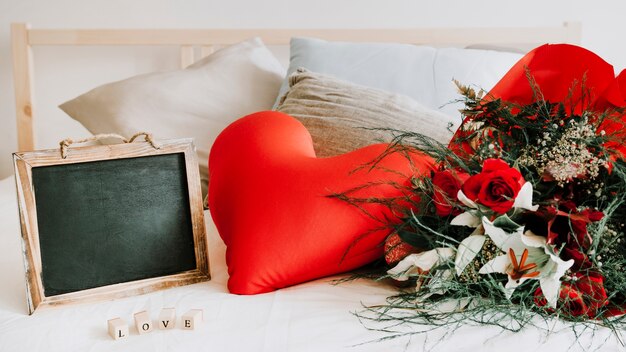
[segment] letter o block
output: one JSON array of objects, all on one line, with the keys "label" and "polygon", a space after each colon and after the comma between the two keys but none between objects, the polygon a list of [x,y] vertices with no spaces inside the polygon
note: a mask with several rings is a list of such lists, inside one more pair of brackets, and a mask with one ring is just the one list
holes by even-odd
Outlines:
[{"label": "letter o block", "polygon": [[151,332],[154,329],[153,322],[151,321],[149,313],[147,311],[144,311],[134,314],[135,323],[137,330],[139,334],[143,334]]}]

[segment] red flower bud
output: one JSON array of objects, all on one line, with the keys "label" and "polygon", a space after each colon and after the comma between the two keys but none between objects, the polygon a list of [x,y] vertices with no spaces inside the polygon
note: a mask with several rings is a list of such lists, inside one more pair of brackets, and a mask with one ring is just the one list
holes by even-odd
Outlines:
[{"label": "red flower bud", "polygon": [[461,185],[470,177],[467,173],[451,171],[452,170],[443,170],[445,171],[436,172],[433,176],[432,181],[434,188],[433,200],[435,201],[436,213],[439,216],[457,215],[461,212],[453,207],[457,202],[457,196],[458,192],[461,188]]}]

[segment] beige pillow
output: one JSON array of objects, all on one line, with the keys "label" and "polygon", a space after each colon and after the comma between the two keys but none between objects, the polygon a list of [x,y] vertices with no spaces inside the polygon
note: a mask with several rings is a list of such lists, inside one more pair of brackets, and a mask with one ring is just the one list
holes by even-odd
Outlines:
[{"label": "beige pillow", "polygon": [[76,98],[62,104],[60,108],[94,134],[105,133],[117,133],[128,137],[139,131],[151,132],[156,139],[193,137],[197,151],[203,190],[205,194],[208,180],[208,155],[214,140],[222,130],[239,117],[261,110],[271,109],[286,71],[260,39],[255,38],[222,49],[183,70],[145,74],[100,86]]},{"label": "beige pillow", "polygon": [[445,144],[450,141],[454,128],[460,124],[460,117],[457,122],[447,115],[426,107],[406,96],[387,92],[346,82],[327,75],[311,72],[300,68],[289,77],[289,90],[279,101],[276,110],[290,115],[302,122],[312,135],[315,150],[318,157],[329,157],[352,151],[370,144],[390,140],[391,136],[389,132],[371,129],[390,128],[405,131],[419,132]]}]

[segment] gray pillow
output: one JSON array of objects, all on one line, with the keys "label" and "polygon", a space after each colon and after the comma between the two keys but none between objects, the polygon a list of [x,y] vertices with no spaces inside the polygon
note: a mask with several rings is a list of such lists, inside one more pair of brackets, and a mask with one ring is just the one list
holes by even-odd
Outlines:
[{"label": "gray pillow", "polygon": [[299,69],[288,78],[289,89],[280,99],[276,110],[290,115],[301,121],[311,134],[317,157],[328,157],[346,153],[373,143],[389,141],[392,133],[374,129],[387,128],[418,132],[429,136],[442,143],[447,144],[452,136],[450,127],[454,128],[461,122],[460,118],[455,121],[447,115],[423,106],[407,96],[391,93],[350,83],[327,75],[311,72],[304,69]]}]

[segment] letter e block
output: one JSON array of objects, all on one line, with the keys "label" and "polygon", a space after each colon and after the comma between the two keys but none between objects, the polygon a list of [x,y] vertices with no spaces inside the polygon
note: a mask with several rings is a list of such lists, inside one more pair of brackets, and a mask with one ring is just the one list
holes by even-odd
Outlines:
[{"label": "letter e block", "polygon": [[168,329],[172,329],[175,327],[175,323],[176,319],[175,320],[176,313],[175,308],[163,308],[160,314],[158,319],[158,323],[159,329],[165,330]]},{"label": "letter e block", "polygon": [[119,318],[116,318],[108,320],[108,330],[109,334],[113,339],[117,340],[125,338],[129,335],[129,328],[127,323],[123,319]]},{"label": "letter e block", "polygon": [[185,313],[182,317],[182,329],[190,330],[194,330],[202,322],[203,318],[203,311],[200,309],[192,309]]},{"label": "letter e block", "polygon": [[153,323],[150,318],[149,314],[147,311],[144,311],[134,314],[135,324],[139,334],[150,333],[153,329]]}]

